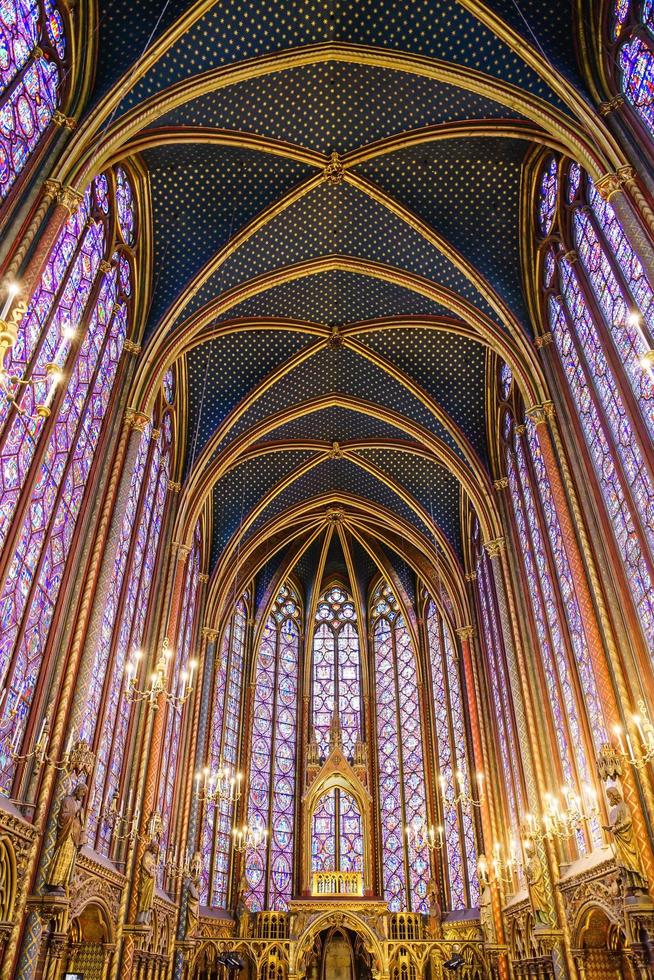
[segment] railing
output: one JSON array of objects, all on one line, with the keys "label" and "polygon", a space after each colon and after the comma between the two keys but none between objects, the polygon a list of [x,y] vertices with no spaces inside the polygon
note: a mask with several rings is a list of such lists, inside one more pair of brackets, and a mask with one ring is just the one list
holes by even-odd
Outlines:
[{"label": "railing", "polygon": [[363,896],[363,876],[361,872],[322,871],[313,873],[312,890],[312,895],[342,895]]}]

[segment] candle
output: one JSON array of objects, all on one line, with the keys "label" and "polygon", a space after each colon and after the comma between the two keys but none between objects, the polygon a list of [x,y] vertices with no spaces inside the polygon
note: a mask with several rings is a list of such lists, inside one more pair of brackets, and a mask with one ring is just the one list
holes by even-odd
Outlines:
[{"label": "candle", "polygon": [[6,295],[2,310],[0,313],[0,319],[4,321],[8,313],[12,303],[19,291],[19,287],[17,283],[11,282],[6,285]]},{"label": "candle", "polygon": [[68,759],[70,756],[72,750],[74,739],[74,728],[70,734],[67,745],[65,751],[65,757]]}]

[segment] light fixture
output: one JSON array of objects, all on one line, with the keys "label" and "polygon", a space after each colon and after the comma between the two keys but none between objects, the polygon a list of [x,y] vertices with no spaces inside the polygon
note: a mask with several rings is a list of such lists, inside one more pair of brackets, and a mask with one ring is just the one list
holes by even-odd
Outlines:
[{"label": "light fixture", "polygon": [[484,777],[483,772],[477,772],[475,778],[477,785],[477,798],[476,800],[468,790],[466,776],[459,768],[454,773],[453,788],[454,792],[451,796],[447,797],[447,781],[444,775],[439,775],[439,782],[443,809],[455,809],[459,807],[464,811],[468,811],[473,807],[478,808],[482,806]]},{"label": "light fixture", "polygon": [[507,885],[512,883],[519,864],[517,853],[517,844],[512,839],[509,853],[505,857],[501,842],[495,841],[493,845],[492,855],[490,863],[484,854],[480,855],[477,864],[478,875],[481,885],[487,885],[494,883]]},{"label": "light fixture", "polygon": [[241,826],[235,826],[232,831],[233,848],[238,854],[248,851],[258,851],[267,839],[268,833],[267,829],[250,823],[245,823]]},{"label": "light fixture", "polygon": [[597,794],[593,787],[588,784],[582,784],[581,795],[565,784],[561,789],[561,799],[552,793],[546,793],[544,797],[545,807],[540,819],[529,812],[525,816],[525,833],[528,838],[538,842],[547,839],[568,840],[582,830],[585,823],[596,820],[600,812]]},{"label": "light fixture", "polygon": [[213,771],[207,765],[195,775],[196,795],[200,802],[211,805],[216,805],[223,803],[234,805],[241,799],[243,774],[236,771],[231,767],[223,763],[221,758],[217,771]]},{"label": "light fixture", "polygon": [[426,847],[430,853],[436,850],[442,850],[445,844],[444,835],[444,829],[442,825],[435,826],[431,825],[427,826],[425,822],[415,822],[412,824],[408,824],[405,829],[407,841],[412,850],[419,851]]},{"label": "light fixture", "polygon": [[618,751],[623,760],[628,761],[630,765],[639,770],[649,764],[654,758],[654,726],[651,722],[647,708],[643,700],[639,700],[637,713],[632,714],[631,718],[639,733],[639,741],[634,750],[634,744],[628,733],[623,730],[618,724],[613,727],[613,733],[615,737]]},{"label": "light fixture", "polygon": [[142,656],[141,651],[135,651],[126,666],[126,683],[124,692],[125,696],[130,703],[138,703],[146,700],[156,711],[160,696],[167,703],[177,708],[184,705],[192,692],[194,674],[197,667],[197,661],[191,659],[188,669],[181,670],[176,690],[167,690],[165,686],[168,669],[168,665],[172,655],[168,639],[165,638],[162,645],[161,655],[149,679],[149,685],[142,689],[138,688],[136,682]]}]

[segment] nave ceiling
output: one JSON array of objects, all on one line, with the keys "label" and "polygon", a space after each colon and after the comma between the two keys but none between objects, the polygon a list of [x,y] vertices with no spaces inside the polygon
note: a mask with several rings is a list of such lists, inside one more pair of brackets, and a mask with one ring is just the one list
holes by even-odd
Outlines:
[{"label": "nave ceiling", "polygon": [[135,400],[147,408],[171,363],[184,396],[177,471],[182,486],[176,536],[188,538],[206,505],[211,516],[213,595],[218,604],[248,572],[258,571],[257,593],[293,567],[308,584],[308,560],[335,531],[333,509],[344,512],[338,532],[358,567],[410,580],[416,572],[426,581],[437,563],[450,594],[463,594],[470,502],[488,540],[500,532],[492,485],[496,476],[492,403],[498,365],[506,359],[528,406],[547,396],[533,344],[534,318],[523,280],[521,249],[534,159],[547,147],[575,154],[594,176],[619,161],[619,150],[585,98],[572,24],[583,19],[582,6],[510,0],[432,0],[408,5],[374,2],[140,3],[138,19],[126,0],[100,5],[95,39],[99,54],[90,112],[81,122],[67,177],[81,186],[100,162],[136,159],[147,175],[152,236],[150,292],[143,292],[143,350]]}]

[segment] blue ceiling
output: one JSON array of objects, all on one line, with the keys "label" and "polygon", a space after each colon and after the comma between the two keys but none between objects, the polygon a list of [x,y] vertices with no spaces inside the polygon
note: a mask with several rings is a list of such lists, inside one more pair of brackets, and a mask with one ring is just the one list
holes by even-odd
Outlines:
[{"label": "blue ceiling", "polygon": [[[471,90],[391,68],[326,60],[324,48],[319,59],[307,52],[308,64],[246,79],[173,107],[168,93],[164,116],[144,119],[150,139],[172,141],[141,152],[149,178],[153,228],[152,294],[143,347],[163,333],[162,318],[206,265],[236,235],[267,210],[275,216],[198,286],[177,318],[176,327],[228,292],[236,302],[216,319],[233,332],[186,352],[186,480],[214,432],[259,385],[262,393],[234,425],[215,453],[274,414],[329,394],[362,399],[378,407],[376,416],[333,405],[281,425],[263,438],[287,444],[282,452],[266,453],[231,470],[213,489],[213,562],[261,498],[314,454],[297,448],[296,440],[409,442],[406,433],[378,417],[385,407],[418,424],[462,454],[435,416],[395,375],[411,380],[459,426],[486,468],[486,349],[473,341],[419,324],[418,318],[453,319],[449,307],[405,286],[407,273],[445,288],[502,326],[486,295],[486,283],[499,294],[528,336],[532,331],[522,287],[520,219],[524,162],[532,146],[519,113]],[[366,47],[366,57],[391,50],[482,72],[566,110],[545,81],[457,0],[287,0],[230,0],[197,6],[185,0],[140,0],[136,17],[133,0],[98,0],[98,49],[93,106],[183,14],[202,8],[198,21],[178,34],[168,50],[134,83],[109,122],[120,128],[121,114],[173,85],[215,68],[243,67],[246,60],[328,41]],[[486,5],[568,79],[579,85],[571,0],[486,0]],[[386,447],[358,452],[430,510],[460,556],[460,488],[454,476],[434,461]],[[429,537],[429,530],[391,488],[346,459],[323,462],[278,495],[248,534],[291,505],[326,492],[348,494],[385,505]],[[359,344],[389,364],[387,372],[351,349],[326,349],[304,325],[350,325],[383,318],[397,318],[391,327],[353,335]],[[345,156],[351,178],[368,182],[369,194],[347,182],[319,184],[288,208],[281,205],[287,195],[320,173],[321,161],[334,151]],[[482,278],[481,290],[415,228],[373,197],[383,194],[447,242]],[[252,279],[302,264],[302,275],[249,296]],[[412,144],[351,163],[357,150],[390,137],[404,137]],[[259,573],[255,594],[260,598],[283,558],[278,552]],[[313,344],[317,351],[283,377],[273,380],[273,372]],[[311,275],[311,263],[328,256],[335,265],[357,260],[357,272],[334,268]],[[517,137],[477,135],[480,122],[515,127]],[[286,142],[285,156],[251,148],[256,139]],[[375,567],[356,545],[357,574],[369,581]],[[317,545],[297,565],[303,582],[310,583]],[[256,329],[272,317],[296,320],[298,329]],[[230,131],[231,146],[204,142],[211,130]],[[386,265],[386,280],[373,277],[366,262]],[[396,565],[409,589],[412,575],[402,563]],[[425,130],[456,124],[447,134]],[[291,159],[300,151],[316,165]],[[237,145],[242,133],[250,149]],[[235,331],[235,318],[248,328]]]}]

